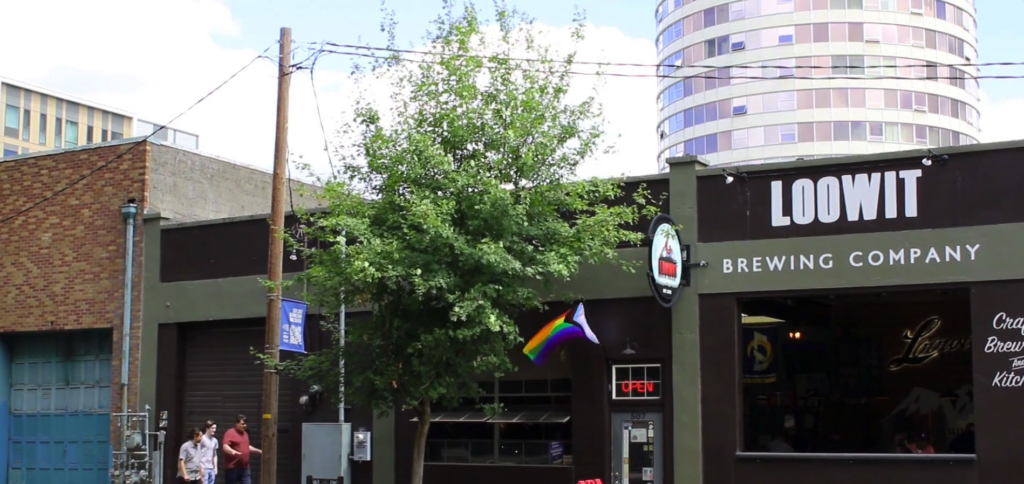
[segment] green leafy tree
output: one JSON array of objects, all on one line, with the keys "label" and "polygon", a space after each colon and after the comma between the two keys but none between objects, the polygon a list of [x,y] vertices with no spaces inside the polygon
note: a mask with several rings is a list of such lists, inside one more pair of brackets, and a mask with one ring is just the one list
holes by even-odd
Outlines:
[{"label": "green leafy tree", "polygon": [[[367,102],[357,108],[351,133],[358,160],[344,162],[334,177],[325,181],[321,195],[327,210],[304,215],[304,234],[314,249],[305,249],[310,302],[322,308],[363,307],[373,310],[368,317],[349,323],[343,348],[330,349],[281,365],[286,372],[333,389],[339,385],[339,357],[345,360],[345,400],[385,414],[396,409],[413,410],[418,417],[411,484],[420,484],[432,407],[450,406],[479,394],[476,378],[510,371],[509,351],[522,347],[514,316],[541,307],[553,284],[572,278],[583,263],[621,263],[615,248],[624,243],[639,243],[642,236],[623,227],[637,222],[647,193],[643,189],[627,198],[619,180],[576,179],[577,167],[600,152],[603,133],[600,108],[592,97],[573,103],[568,96],[575,55],[557,57],[532,34],[529,18],[498,4],[494,24],[484,24],[473,5],[458,7],[448,1],[427,40],[435,54],[411,59],[390,57],[374,66],[392,81],[394,108],[383,113]],[[582,20],[579,16],[573,39],[582,40]]]}]

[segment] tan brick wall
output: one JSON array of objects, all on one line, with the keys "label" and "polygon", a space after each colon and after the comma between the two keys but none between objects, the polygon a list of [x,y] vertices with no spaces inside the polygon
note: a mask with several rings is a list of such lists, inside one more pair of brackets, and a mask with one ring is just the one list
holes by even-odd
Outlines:
[{"label": "tan brick wall", "polygon": [[[129,397],[129,407],[135,410],[138,398],[138,346],[140,337],[144,244],[142,211],[148,204],[148,173],[149,145],[132,143],[49,154],[0,162],[0,221],[62,189],[94,170],[98,171],[33,209],[0,226],[0,332],[55,331],[106,328],[112,329],[112,404],[114,413],[121,410],[120,367],[124,275],[125,227],[119,208],[128,198],[136,198],[140,206],[135,239]],[[122,153],[120,158],[104,167],[99,167]]]}]

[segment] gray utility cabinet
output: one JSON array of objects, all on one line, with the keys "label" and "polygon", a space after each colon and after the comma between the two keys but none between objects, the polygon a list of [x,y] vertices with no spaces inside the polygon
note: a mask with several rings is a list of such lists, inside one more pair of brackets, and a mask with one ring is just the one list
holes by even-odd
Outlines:
[{"label": "gray utility cabinet", "polygon": [[304,423],[302,429],[302,483],[306,484],[312,478],[313,482],[336,482],[339,477],[343,477],[343,481],[337,484],[347,484],[351,482],[349,458],[351,451],[351,423]]}]

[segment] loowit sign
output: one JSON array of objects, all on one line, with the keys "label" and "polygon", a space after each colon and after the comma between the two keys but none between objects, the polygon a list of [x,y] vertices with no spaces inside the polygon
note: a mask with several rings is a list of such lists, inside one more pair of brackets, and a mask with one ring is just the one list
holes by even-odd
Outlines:
[{"label": "loowit sign", "polygon": [[[773,228],[792,225],[807,225],[815,222],[826,224],[835,222],[845,215],[845,219],[850,222],[876,220],[880,215],[887,219],[902,217],[913,218],[918,216],[918,180],[922,175],[921,168],[851,175],[823,176],[814,181],[810,178],[799,178],[786,188],[784,181],[772,181],[771,186],[771,220]],[[790,203],[785,205],[785,192],[788,188],[791,194]]]}]

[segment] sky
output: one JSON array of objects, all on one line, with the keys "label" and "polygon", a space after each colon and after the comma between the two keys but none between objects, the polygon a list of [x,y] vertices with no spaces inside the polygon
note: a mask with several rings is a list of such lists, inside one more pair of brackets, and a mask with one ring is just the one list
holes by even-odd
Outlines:
[{"label": "sky", "polygon": [[[30,18],[47,11],[47,32],[38,32],[33,22],[13,22],[0,29],[0,76],[30,83],[130,112],[143,119],[161,124],[170,120],[268,47],[275,56],[280,26],[291,27],[295,41],[382,45],[387,41],[380,29],[381,5],[377,0],[292,0],[288,2],[264,0],[37,0],[4,5],[7,18]],[[277,66],[262,58],[215,94],[174,123],[174,127],[199,134],[200,151],[267,170],[272,167]],[[551,44],[565,43],[576,4],[585,10],[590,26],[578,58],[606,62],[656,63],[654,9],[656,0],[591,0],[585,3],[567,0],[508,0],[510,4],[528,13],[546,27]],[[581,176],[641,175],[656,172],[656,82],[655,78],[605,79],[597,92],[616,151],[587,162],[581,169]],[[978,1],[979,62],[1024,61],[1018,46],[1024,45],[1024,33],[1016,19],[1024,17],[1024,2],[1017,0]],[[327,159],[309,72],[301,71],[292,78],[289,147],[294,159],[311,164],[320,175],[327,172]],[[1023,80],[982,80],[982,142],[1024,138],[1017,113],[1024,112],[1024,84]],[[355,92],[349,74],[349,60],[335,56],[318,62],[315,78],[319,103],[331,144]],[[385,0],[386,7],[396,12],[399,45],[416,47],[441,9],[442,0]],[[989,75],[1024,75],[1024,67],[985,67],[981,73]],[[581,78],[573,89],[593,89],[593,79]],[[478,1],[481,10],[489,11],[491,1]],[[650,74],[650,68],[625,72]]]}]

